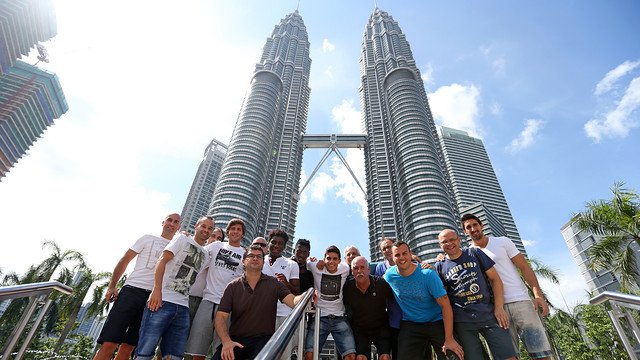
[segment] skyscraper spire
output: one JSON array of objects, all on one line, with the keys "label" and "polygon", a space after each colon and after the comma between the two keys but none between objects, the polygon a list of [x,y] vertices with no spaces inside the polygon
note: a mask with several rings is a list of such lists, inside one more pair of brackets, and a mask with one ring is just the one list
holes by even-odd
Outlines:
[{"label": "skyscraper spire", "polygon": [[365,27],[360,61],[362,85],[359,89],[363,120],[367,131],[367,144],[365,154],[365,164],[367,176],[367,195],[369,224],[369,237],[371,254],[378,254],[377,245],[381,237],[396,237],[409,243],[411,249],[420,256],[433,257],[439,250],[437,236],[443,228],[457,228],[457,211],[452,197],[434,122],[431,114],[424,87],[409,45],[397,22],[385,12],[376,8]]},{"label": "skyscraper spire", "polygon": [[311,61],[309,54],[309,42],[305,25],[299,12],[295,11],[281,20],[265,43],[262,55],[257,65],[233,132],[226,157],[216,189],[210,212],[215,218],[217,224],[225,225],[231,218],[237,217],[245,220],[247,227],[245,241],[274,228],[281,228],[293,237],[297,212],[297,200],[302,160],[301,138],[306,129],[310,89],[308,85]]}]

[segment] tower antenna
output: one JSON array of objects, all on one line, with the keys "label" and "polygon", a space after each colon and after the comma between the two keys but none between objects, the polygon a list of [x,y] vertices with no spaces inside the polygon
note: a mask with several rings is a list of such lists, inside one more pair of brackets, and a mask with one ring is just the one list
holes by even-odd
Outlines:
[{"label": "tower antenna", "polygon": [[298,11],[300,3],[300,0],[298,0],[297,4],[296,11]]}]

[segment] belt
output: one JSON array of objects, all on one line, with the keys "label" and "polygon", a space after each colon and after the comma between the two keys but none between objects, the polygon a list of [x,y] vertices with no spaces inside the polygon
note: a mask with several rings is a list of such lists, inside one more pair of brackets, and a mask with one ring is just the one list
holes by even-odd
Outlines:
[{"label": "belt", "polygon": [[344,316],[329,315],[325,315],[327,316],[320,316],[324,318],[335,319],[341,318]]}]

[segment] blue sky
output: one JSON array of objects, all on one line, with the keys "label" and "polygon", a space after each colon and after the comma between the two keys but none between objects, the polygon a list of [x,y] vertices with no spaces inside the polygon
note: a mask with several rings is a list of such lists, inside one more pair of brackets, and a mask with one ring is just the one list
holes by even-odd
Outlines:
[{"label": "blue sky", "polygon": [[[110,271],[130,244],[144,232],[158,233],[164,213],[180,212],[205,147],[212,137],[227,142],[264,42],[280,19],[295,9],[298,1],[184,1],[178,6],[171,1],[112,2],[57,0],[58,36],[46,43],[52,62],[43,66],[57,73],[71,107],[0,183],[0,217],[4,226],[2,240],[7,249],[0,254],[2,271],[24,271],[28,265],[44,258],[39,246],[44,239],[56,240],[62,247],[83,250],[94,269]],[[562,273],[562,287],[544,285],[550,299],[558,305],[584,300],[586,286],[558,230],[589,200],[607,197],[614,181],[625,181],[629,187],[640,190],[640,170],[636,159],[640,153],[640,4],[634,1],[549,1],[512,3],[503,1],[463,2],[378,1],[378,6],[396,18],[405,33],[422,74],[436,123],[463,129],[483,139],[530,256],[535,256]],[[358,132],[360,128],[359,99],[359,56],[363,29],[373,9],[372,1],[301,1],[300,9],[311,40],[311,88],[308,133]],[[299,210],[296,237],[310,238],[317,257],[328,244],[355,244],[368,254],[366,219],[362,194],[338,160],[330,159],[306,190]],[[324,152],[308,149],[304,156],[304,182]],[[361,150],[343,152],[362,180],[364,171]]]}]

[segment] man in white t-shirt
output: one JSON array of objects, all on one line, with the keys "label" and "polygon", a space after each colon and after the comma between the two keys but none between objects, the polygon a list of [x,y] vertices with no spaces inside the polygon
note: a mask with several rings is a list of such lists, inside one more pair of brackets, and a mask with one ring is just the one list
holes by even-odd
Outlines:
[{"label": "man in white t-shirt", "polygon": [[[342,354],[344,360],[355,360],[355,343],[352,331],[345,315],[345,308],[342,299],[342,290],[349,272],[349,266],[340,262],[341,257],[339,248],[332,245],[326,249],[324,257],[324,266],[322,270],[317,269],[316,262],[307,262],[307,269],[311,271],[314,279],[314,286],[319,295],[316,307],[320,310],[319,348],[323,347],[329,333],[332,334],[338,351]],[[304,347],[305,359],[311,360],[313,356],[314,321],[309,321]]]},{"label": "man in white t-shirt", "polygon": [[[519,251],[511,240],[505,237],[487,237],[483,232],[483,226],[479,218],[472,214],[465,214],[461,219],[464,232],[471,238],[472,242],[471,246],[480,248],[490,258],[495,262],[495,267],[504,285],[504,307],[510,318],[510,330],[514,348],[519,349],[519,338],[523,341],[524,346],[531,359],[549,359],[552,355],[551,348],[538,312],[543,316],[548,315],[549,309],[535,274],[525,258]],[[534,295],[533,303],[530,299],[528,289],[520,277],[518,269],[532,290]]]},{"label": "man in white t-shirt", "polygon": [[193,320],[186,347],[186,354],[191,354],[194,360],[204,360],[212,344],[217,347],[220,338],[214,337],[214,317],[221,298],[227,285],[233,280],[242,276],[244,269],[242,263],[245,250],[240,244],[246,230],[245,223],[240,219],[231,219],[226,228],[228,242],[215,242],[206,246],[205,249],[209,255],[208,270],[206,278],[206,285],[203,292],[203,299],[200,304]]},{"label": "man in white t-shirt", "polygon": [[[262,273],[276,278],[286,286],[293,295],[300,295],[299,267],[296,262],[290,259],[283,257],[282,253],[286,247],[289,237],[287,233],[280,229],[276,229],[269,232],[268,237],[268,253],[265,257]],[[289,314],[291,313],[292,309],[283,303],[277,303],[276,331],[282,325]],[[297,335],[294,335],[281,356],[282,359],[289,359],[294,346],[297,346]]]},{"label": "man in white t-shirt", "polygon": [[[137,345],[140,325],[144,308],[153,287],[155,265],[163,250],[176,233],[180,226],[180,214],[174,213],[166,216],[162,223],[162,231],[161,236],[145,235],[136,241],[125,253],[115,267],[105,295],[107,302],[115,302],[108,316],[97,342],[102,345],[96,354],[93,360],[107,360],[112,358],[114,351],[118,350],[115,359],[120,360],[130,359],[131,354]],[[118,292],[117,284],[129,264],[137,256],[133,272],[128,276],[122,289]]]},{"label": "man in white t-shirt", "polygon": [[[195,315],[203,296],[204,289],[206,285],[207,269],[202,270],[204,271],[199,272],[195,280],[190,289],[189,296],[189,307],[190,319],[192,323]],[[216,227],[209,238],[205,245],[207,245],[215,242],[224,241],[225,237],[224,231],[220,228]]]},{"label": "man in white t-shirt", "polygon": [[135,358],[141,360],[150,360],[154,357],[156,348],[160,342],[160,349],[163,359],[177,360],[183,358],[190,325],[188,306],[190,288],[198,274],[204,267],[209,257],[203,247],[214,228],[214,219],[206,215],[196,222],[194,239],[182,234],[174,238],[166,247],[157,262],[154,274],[154,285],[147,306],[144,310],[139,339]]}]

